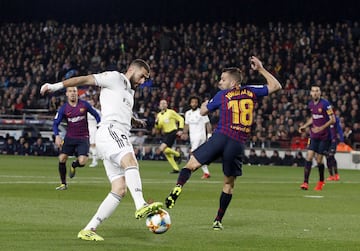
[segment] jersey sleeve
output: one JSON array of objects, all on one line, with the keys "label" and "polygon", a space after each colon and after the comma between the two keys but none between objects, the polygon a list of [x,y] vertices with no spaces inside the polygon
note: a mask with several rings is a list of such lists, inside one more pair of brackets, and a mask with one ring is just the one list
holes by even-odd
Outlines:
[{"label": "jersey sleeve", "polygon": [[215,94],[215,96],[209,101],[207,105],[207,109],[210,111],[213,111],[217,109],[221,106],[221,102],[223,95],[225,92],[225,90],[222,90]]},{"label": "jersey sleeve", "polygon": [[179,125],[179,129],[183,129],[184,127],[184,119],[181,115],[176,112],[172,110],[172,116],[177,122],[178,120]]},{"label": "jersey sleeve", "polygon": [[84,101],[85,105],[86,106],[89,113],[95,118],[97,123],[99,123],[101,119],[99,113],[86,101]]},{"label": "jersey sleeve", "polygon": [[339,136],[339,140],[340,142],[344,142],[344,134],[340,124],[340,122],[338,118],[336,120],[336,125],[335,123],[336,129],[336,130]]},{"label": "jersey sleeve", "polygon": [[55,136],[59,135],[59,128],[58,128],[64,116],[65,105],[64,105],[60,107],[54,118],[53,123],[53,131]]},{"label": "jersey sleeve", "polygon": [[254,92],[257,97],[261,97],[268,96],[269,92],[268,91],[268,87],[265,85],[250,85],[245,87],[249,89],[253,92]]},{"label": "jersey sleeve", "polygon": [[114,86],[115,85],[119,83],[119,80],[121,80],[121,75],[119,72],[115,71],[107,71],[105,72],[99,73],[97,74],[93,74],[97,86],[104,87],[112,89]]}]

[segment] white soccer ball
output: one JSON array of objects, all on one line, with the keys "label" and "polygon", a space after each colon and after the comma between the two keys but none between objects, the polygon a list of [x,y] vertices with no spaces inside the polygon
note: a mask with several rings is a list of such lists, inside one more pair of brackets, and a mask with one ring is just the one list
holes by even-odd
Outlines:
[{"label": "white soccer ball", "polygon": [[146,219],[146,225],[150,231],[156,234],[160,234],[164,233],[169,229],[171,225],[171,221],[169,213],[163,209],[159,209],[157,213],[149,215]]}]

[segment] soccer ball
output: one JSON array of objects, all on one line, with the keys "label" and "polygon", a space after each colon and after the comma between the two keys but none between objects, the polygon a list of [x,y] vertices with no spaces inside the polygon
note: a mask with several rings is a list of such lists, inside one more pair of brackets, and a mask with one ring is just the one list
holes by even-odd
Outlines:
[{"label": "soccer ball", "polygon": [[169,229],[171,225],[171,221],[170,216],[168,212],[162,209],[160,209],[154,214],[150,214],[152,215],[147,216],[146,221],[146,225],[150,231],[156,234],[160,234],[164,233]]}]

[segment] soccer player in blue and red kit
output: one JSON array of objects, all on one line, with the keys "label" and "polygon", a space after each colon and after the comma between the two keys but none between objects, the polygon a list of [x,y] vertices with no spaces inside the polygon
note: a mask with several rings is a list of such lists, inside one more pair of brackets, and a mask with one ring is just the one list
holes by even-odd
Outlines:
[{"label": "soccer player in blue and red kit", "polygon": [[205,115],[218,109],[220,110],[220,116],[218,125],[210,139],[195,150],[187,163],[179,174],[176,185],[164,202],[168,208],[173,208],[176,200],[182,191],[183,186],[188,180],[193,172],[205,164],[209,164],[218,158],[222,156],[222,167],[224,175],[224,182],[222,192],[220,196],[220,204],[213,225],[213,230],[219,230],[223,229],[222,220],[227,208],[231,201],[236,177],[242,175],[242,156],[244,153],[245,143],[251,132],[251,127],[254,121],[254,109],[258,98],[268,95],[280,89],[281,86],[278,80],[264,68],[260,60],[253,56],[250,58],[251,68],[259,72],[267,81],[268,85],[248,86],[241,86],[242,78],[242,74],[240,70],[234,67],[223,69],[219,83],[220,90],[210,101],[206,101],[201,105],[200,114]]},{"label": "soccer player in blue and red kit", "polygon": [[331,175],[326,179],[329,181],[339,181],[340,177],[338,173],[337,161],[336,161],[335,157],[337,146],[339,142],[344,142],[344,136],[343,131],[340,125],[340,121],[338,117],[336,116],[335,115],[336,120],[335,124],[330,126],[331,143],[330,146],[328,153],[326,157],[329,175]]},{"label": "soccer player in blue and red kit", "polygon": [[320,87],[316,85],[312,85],[310,93],[312,100],[308,103],[308,108],[311,112],[311,117],[307,120],[305,124],[299,127],[299,132],[303,132],[305,129],[311,125],[310,131],[310,135],[308,144],[307,149],[307,154],[306,161],[304,169],[304,179],[303,184],[299,187],[304,190],[308,190],[309,186],[309,179],[311,171],[313,158],[314,158],[316,152],[316,160],[319,173],[319,180],[314,190],[318,191],[322,190],[325,183],[324,180],[324,169],[323,156],[327,154],[331,142],[330,137],[330,126],[335,123],[336,119],[331,105],[327,100],[321,98],[321,92]]},{"label": "soccer player in blue and red kit", "polygon": [[[89,134],[88,127],[87,112],[93,115],[98,123],[100,122],[100,116],[89,103],[78,98],[78,91],[76,87],[68,87],[66,90],[67,102],[59,108],[53,122],[53,130],[55,137],[55,145],[60,148],[59,161],[59,173],[61,181],[61,185],[55,188],[58,190],[67,190],[66,173],[66,162],[69,156],[74,155],[78,157],[72,164],[70,170],[69,177],[72,178],[75,176],[75,167],[83,167],[86,163],[88,159],[89,145]],[[67,131],[64,140],[62,140],[59,134],[59,126],[63,119],[65,119],[67,123]]]}]

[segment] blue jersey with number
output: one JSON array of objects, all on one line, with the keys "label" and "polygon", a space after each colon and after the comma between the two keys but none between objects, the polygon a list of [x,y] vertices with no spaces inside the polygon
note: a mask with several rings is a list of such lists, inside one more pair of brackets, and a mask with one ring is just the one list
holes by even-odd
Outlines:
[{"label": "blue jersey with number", "polygon": [[235,140],[243,143],[245,143],[251,132],[251,127],[254,121],[254,109],[258,97],[268,96],[268,90],[267,86],[261,85],[256,86],[246,86],[229,90],[221,90],[211,99],[207,105],[207,110],[212,111],[218,109],[220,110],[219,119],[215,132],[226,135]]}]

